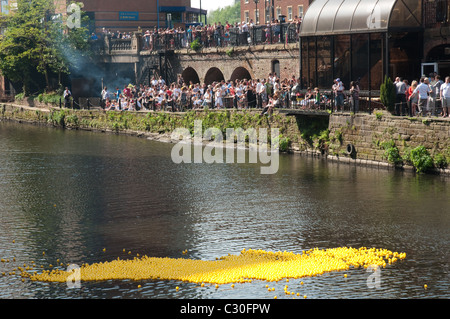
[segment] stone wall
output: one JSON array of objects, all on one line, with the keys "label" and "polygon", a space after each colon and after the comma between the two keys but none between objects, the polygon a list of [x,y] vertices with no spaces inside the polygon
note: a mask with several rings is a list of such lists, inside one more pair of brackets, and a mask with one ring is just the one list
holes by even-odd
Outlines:
[{"label": "stone wall", "polygon": [[[408,150],[424,145],[434,159],[441,153],[450,165],[450,120],[435,118],[418,118],[396,117],[384,113],[362,114],[337,113],[331,115],[328,122],[327,117],[297,116],[288,116],[275,112],[272,117],[261,116],[261,110],[198,111],[185,113],[159,112],[106,112],[97,109],[81,110],[61,109],[57,107],[32,107],[31,106],[0,103],[0,120],[7,120],[45,125],[60,126],[67,128],[134,135],[159,140],[170,140],[170,134],[177,127],[192,127],[193,120],[202,120],[205,128],[216,127],[222,130],[229,128],[269,128],[278,128],[282,137],[289,139],[289,151],[318,157],[322,157],[355,165],[363,165],[394,169],[395,167],[386,157],[383,144],[387,142],[394,143],[402,157]],[[440,174],[450,175],[450,170],[450,169],[436,169]],[[415,169],[410,165],[405,164],[403,168]],[[353,148],[352,153],[347,151],[350,144]]]},{"label": "stone wall", "polygon": [[[433,157],[440,154],[450,159],[450,119],[419,117],[396,117],[381,111],[376,111],[372,114],[341,114],[337,113],[330,116],[329,131],[330,129],[330,141],[328,154],[334,158],[351,158],[354,160],[362,160],[385,163],[388,163],[383,145],[387,142],[394,143],[398,149],[401,157],[410,150],[423,145]],[[348,153],[354,151],[352,155]]]},{"label": "stone wall", "polygon": [[210,48],[205,48],[198,52],[186,49],[177,51],[170,62],[174,73],[181,74],[187,69],[195,71],[202,84],[216,67],[221,72],[208,79],[219,80],[221,74],[224,80],[229,80],[235,77],[242,79],[243,72],[247,71],[251,78],[256,79],[260,79],[267,78],[269,73],[273,71],[272,67],[277,60],[279,63],[279,73],[278,75],[281,79],[295,77],[299,77],[299,55],[298,44],[282,44],[272,45],[261,45],[242,47]]}]

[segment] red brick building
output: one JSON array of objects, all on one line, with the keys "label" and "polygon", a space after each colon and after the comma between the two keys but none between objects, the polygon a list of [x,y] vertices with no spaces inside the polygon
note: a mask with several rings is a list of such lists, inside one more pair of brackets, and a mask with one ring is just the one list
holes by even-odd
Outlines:
[{"label": "red brick building", "polygon": [[312,0],[240,0],[241,4],[241,21],[249,22],[251,20],[257,24],[265,24],[273,19],[278,19],[283,15],[286,22],[292,21],[297,17],[301,19],[303,16]]},{"label": "red brick building", "polygon": [[[155,27],[174,27],[195,24],[199,21],[199,14],[206,15],[207,11],[191,7],[191,0],[168,0],[164,1],[152,0],[139,0],[133,1],[111,0],[83,0],[84,7],[81,9],[88,14],[92,23],[92,28],[99,31],[105,28],[114,31],[118,30],[127,32],[137,30],[140,26],[143,30]],[[70,1],[64,0],[55,0],[57,12],[64,13]]]}]

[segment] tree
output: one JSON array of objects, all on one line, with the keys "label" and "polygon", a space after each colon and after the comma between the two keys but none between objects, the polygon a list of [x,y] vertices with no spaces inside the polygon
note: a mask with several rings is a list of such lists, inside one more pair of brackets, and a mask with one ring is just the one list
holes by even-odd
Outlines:
[{"label": "tree", "polygon": [[221,22],[221,24],[225,24],[227,20],[230,23],[240,22],[241,18],[240,14],[241,16],[240,0],[233,5],[227,6],[210,12],[208,16],[208,23],[211,24]]},{"label": "tree", "polygon": [[24,95],[29,96],[31,87],[39,89],[43,87],[39,82],[39,74],[45,79],[45,89],[50,91],[50,74],[70,73],[70,68],[76,61],[70,59],[67,51],[75,49],[82,52],[87,50],[87,32],[85,28],[73,29],[67,29],[61,20],[56,19],[54,4],[52,0],[17,0],[17,9],[5,18],[6,30],[0,41],[0,67],[2,74],[14,82],[21,82]]}]

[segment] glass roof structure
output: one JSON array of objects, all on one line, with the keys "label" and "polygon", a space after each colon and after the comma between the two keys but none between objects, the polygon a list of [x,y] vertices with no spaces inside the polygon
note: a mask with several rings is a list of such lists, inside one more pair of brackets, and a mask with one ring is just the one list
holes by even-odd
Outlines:
[{"label": "glass roof structure", "polygon": [[300,33],[300,37],[313,36],[317,36],[358,33],[400,31],[416,30],[422,28],[422,1],[416,0],[315,0],[309,7],[302,21]]}]

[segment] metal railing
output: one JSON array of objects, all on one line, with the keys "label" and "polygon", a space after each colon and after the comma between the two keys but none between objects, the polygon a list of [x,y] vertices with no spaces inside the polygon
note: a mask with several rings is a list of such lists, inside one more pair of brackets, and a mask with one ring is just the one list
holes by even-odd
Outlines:
[{"label": "metal railing", "polygon": [[243,31],[238,28],[230,28],[228,31],[224,28],[215,31],[204,29],[206,28],[188,30],[184,32],[179,32],[175,30],[171,30],[167,32],[161,33],[143,34],[141,37],[141,49],[150,51],[161,50],[173,50],[177,49],[188,48],[192,42],[197,41],[200,46],[204,48],[216,47],[243,46],[280,43],[285,44],[298,42],[298,32],[299,28],[297,24],[288,23],[269,26],[261,25],[251,27],[247,30]]}]

